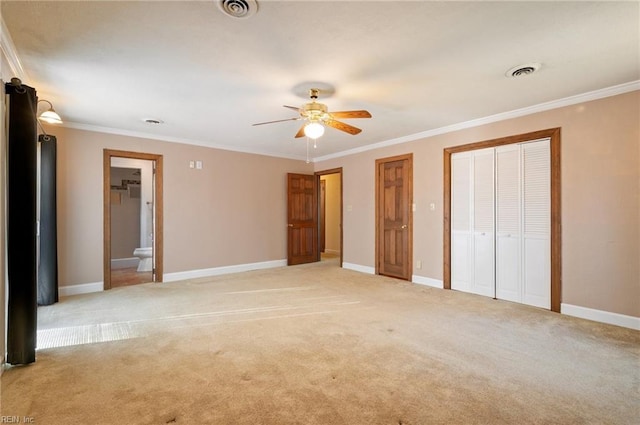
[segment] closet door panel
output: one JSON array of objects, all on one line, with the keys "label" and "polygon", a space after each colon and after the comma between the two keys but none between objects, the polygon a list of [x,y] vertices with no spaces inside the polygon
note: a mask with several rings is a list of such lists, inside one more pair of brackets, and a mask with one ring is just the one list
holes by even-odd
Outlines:
[{"label": "closet door panel", "polygon": [[521,156],[523,183],[523,269],[523,303],[545,308],[550,308],[550,149],[549,140],[526,143],[521,146]]},{"label": "closet door panel", "polygon": [[494,218],[495,201],[494,190],[494,148],[474,151],[473,160],[473,211],[472,215],[473,233],[473,281],[471,292],[491,297],[495,297],[495,279]]},{"label": "closet door panel", "polygon": [[519,145],[510,145],[496,148],[496,258],[496,298],[518,302],[522,301],[521,278],[521,184],[520,151]]},{"label": "closet door panel", "polygon": [[451,218],[451,288],[455,290],[469,291],[472,280],[472,262],[471,201],[471,160],[472,156],[468,153],[452,154],[451,161],[452,195]]},{"label": "closet door panel", "polygon": [[521,273],[520,238],[516,237],[504,236],[497,239],[496,284],[496,298],[509,301],[521,302]]},{"label": "closet door panel", "polygon": [[470,289],[472,278],[470,261],[472,257],[471,242],[470,234],[458,233],[460,234],[452,233],[452,255],[451,259],[452,263],[452,268],[451,289],[468,292]]},{"label": "closet door panel", "polygon": [[549,240],[544,238],[537,239],[532,237],[527,237],[524,242],[524,256],[523,297],[522,303],[530,305],[550,309],[550,263]]}]

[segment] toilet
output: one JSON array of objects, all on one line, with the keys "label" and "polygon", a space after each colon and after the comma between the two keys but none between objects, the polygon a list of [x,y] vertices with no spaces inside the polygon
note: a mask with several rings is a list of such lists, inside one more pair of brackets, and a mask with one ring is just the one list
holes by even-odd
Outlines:
[{"label": "toilet", "polygon": [[140,248],[136,248],[133,253],[134,256],[139,258],[140,260],[137,270],[137,272],[147,272],[152,271],[153,263],[152,265],[153,259],[152,260],[153,252],[153,247],[144,247]]}]

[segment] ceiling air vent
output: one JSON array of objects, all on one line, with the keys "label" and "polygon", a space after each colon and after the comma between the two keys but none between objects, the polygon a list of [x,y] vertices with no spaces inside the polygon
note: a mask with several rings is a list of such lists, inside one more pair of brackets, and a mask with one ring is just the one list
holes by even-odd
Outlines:
[{"label": "ceiling air vent", "polygon": [[223,13],[228,16],[239,19],[244,19],[248,18],[256,13],[258,8],[258,3],[254,0],[218,0],[217,2],[218,6]]},{"label": "ceiling air vent", "polygon": [[540,63],[529,63],[531,64],[520,65],[512,68],[504,74],[508,77],[518,77],[532,74],[533,73],[540,69],[541,65]]},{"label": "ceiling air vent", "polygon": [[159,125],[157,124],[162,124],[165,122],[163,121],[158,119],[148,118],[147,119],[143,119],[144,122],[148,124]]}]

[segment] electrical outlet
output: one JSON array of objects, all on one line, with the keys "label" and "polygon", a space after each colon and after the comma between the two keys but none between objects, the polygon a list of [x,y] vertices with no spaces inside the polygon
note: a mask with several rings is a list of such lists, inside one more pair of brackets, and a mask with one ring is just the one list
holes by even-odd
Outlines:
[{"label": "electrical outlet", "polygon": [[195,168],[195,161],[191,160],[189,162],[189,168],[191,169]]},{"label": "electrical outlet", "polygon": [[422,262],[421,260],[417,260],[416,263],[416,267],[417,269],[421,269],[422,267]]},{"label": "electrical outlet", "polygon": [[203,168],[203,162],[201,160],[197,160],[199,161],[196,161],[196,169],[200,169],[199,170]]}]

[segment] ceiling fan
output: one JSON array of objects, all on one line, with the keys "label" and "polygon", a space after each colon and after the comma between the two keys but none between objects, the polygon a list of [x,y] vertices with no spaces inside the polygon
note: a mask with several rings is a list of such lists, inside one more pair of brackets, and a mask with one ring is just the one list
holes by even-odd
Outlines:
[{"label": "ceiling fan", "polygon": [[314,139],[322,136],[324,132],[324,125],[355,135],[363,131],[358,128],[337,120],[338,119],[363,118],[371,118],[371,114],[365,110],[361,110],[330,112],[325,104],[317,102],[318,97],[320,90],[316,88],[309,89],[311,102],[305,104],[300,108],[292,106],[282,105],[285,107],[297,111],[300,116],[292,118],[253,124],[253,126],[289,121],[304,120],[305,122],[294,137],[299,138],[305,136]]}]

